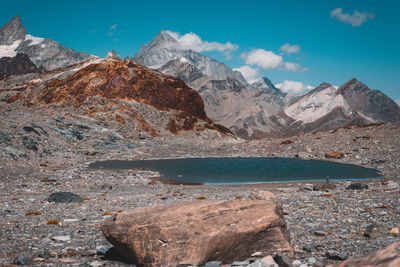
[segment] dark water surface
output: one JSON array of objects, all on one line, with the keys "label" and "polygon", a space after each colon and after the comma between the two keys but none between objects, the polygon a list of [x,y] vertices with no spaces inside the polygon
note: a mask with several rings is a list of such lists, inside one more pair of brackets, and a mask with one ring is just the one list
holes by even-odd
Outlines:
[{"label": "dark water surface", "polygon": [[200,183],[208,185],[235,184],[247,184],[277,182],[312,181],[316,181],[325,180],[328,176],[330,180],[344,180],[373,179],[382,178],[382,176],[377,170],[354,165],[316,160],[306,160],[286,158],[191,158],[187,159],[172,159],[150,160],[127,161],[113,160],[97,162],[90,164],[88,168],[116,170],[141,168],[159,171],[163,178],[185,183]]}]

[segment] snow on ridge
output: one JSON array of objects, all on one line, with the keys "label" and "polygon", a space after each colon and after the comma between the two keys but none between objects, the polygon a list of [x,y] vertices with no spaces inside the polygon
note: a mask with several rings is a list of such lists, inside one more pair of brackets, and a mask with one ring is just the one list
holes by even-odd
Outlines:
[{"label": "snow on ridge", "polygon": [[22,41],[20,40],[16,40],[13,44],[9,45],[0,45],[0,58],[5,57],[15,57],[17,53],[16,52],[17,47],[19,46]]},{"label": "snow on ridge", "polygon": [[309,123],[315,121],[331,112],[331,111],[337,107],[343,107],[346,111],[346,104],[344,99],[341,94],[336,95],[336,89],[333,85],[323,90],[310,95],[284,109],[284,113],[290,117],[297,121],[303,121],[303,123]]},{"label": "snow on ridge", "polygon": [[29,34],[26,34],[25,38],[25,42],[26,41],[30,40],[32,42],[28,44],[30,45],[28,46],[36,45],[41,43],[45,40],[43,39],[45,38],[35,37]]}]

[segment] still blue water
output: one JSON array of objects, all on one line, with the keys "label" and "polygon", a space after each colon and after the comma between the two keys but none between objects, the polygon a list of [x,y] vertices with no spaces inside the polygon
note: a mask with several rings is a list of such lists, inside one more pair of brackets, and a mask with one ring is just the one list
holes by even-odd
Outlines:
[{"label": "still blue water", "polygon": [[306,160],[286,158],[190,158],[188,159],[170,159],[152,160],[124,161],[116,160],[96,162],[89,165],[89,168],[118,170],[127,169],[143,168],[158,171],[165,179],[189,183],[200,183],[208,185],[235,184],[245,184],[275,182],[312,181],[316,181],[325,180],[328,176],[330,180],[350,180],[383,178],[377,170],[354,165],[316,160]]}]

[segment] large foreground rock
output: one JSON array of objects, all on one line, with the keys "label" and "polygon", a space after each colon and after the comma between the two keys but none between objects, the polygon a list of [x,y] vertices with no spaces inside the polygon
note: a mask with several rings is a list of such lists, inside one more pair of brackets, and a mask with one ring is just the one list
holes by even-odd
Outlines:
[{"label": "large foreground rock", "polygon": [[216,260],[226,263],[247,258],[253,253],[259,251],[269,255],[278,252],[292,253],[292,249],[289,243],[289,235],[281,209],[275,202],[260,201],[254,200],[252,201],[191,201],[155,207],[140,208],[118,214],[103,223],[102,230],[106,238],[130,261],[140,266],[174,266],[190,264],[197,265]]},{"label": "large foreground rock", "polygon": [[400,266],[400,242],[396,242],[380,250],[374,252],[366,256],[359,257],[355,258],[351,258],[341,263],[333,266],[336,267],[396,267]]}]

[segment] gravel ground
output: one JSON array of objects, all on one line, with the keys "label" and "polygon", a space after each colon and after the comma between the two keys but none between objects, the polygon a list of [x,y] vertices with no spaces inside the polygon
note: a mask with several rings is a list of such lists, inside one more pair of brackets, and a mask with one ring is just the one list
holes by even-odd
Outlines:
[{"label": "gravel ground", "polygon": [[[33,113],[24,116],[25,120],[15,120],[21,115],[4,110],[0,127],[0,264],[9,265],[19,257],[29,258],[31,264],[41,266],[128,266],[121,262],[103,259],[96,252],[100,246],[108,245],[99,228],[102,221],[114,213],[142,206],[156,205],[195,199],[199,196],[204,196],[208,199],[240,200],[249,198],[253,189],[269,190],[275,194],[275,198],[283,207],[291,236],[291,242],[295,250],[294,258],[305,264],[334,264],[333,254],[345,257],[363,255],[373,250],[400,240],[400,236],[388,233],[392,228],[400,227],[399,185],[400,181],[400,126],[386,125],[363,128],[342,129],[290,138],[289,144],[283,144],[281,139],[268,139],[252,141],[237,140],[232,138],[219,138],[209,133],[185,133],[179,136],[171,135],[152,137],[135,133],[131,137],[119,138],[118,132],[104,131],[92,128],[91,122],[68,118],[56,120],[57,116],[49,110],[48,119],[42,120]],[[342,159],[328,159],[338,162],[355,164],[378,169],[384,176],[384,180],[364,181],[370,188],[362,190],[345,190],[351,182],[334,182],[337,188],[326,191],[312,191],[313,186],[321,183],[276,183],[257,185],[225,186],[175,185],[149,182],[159,174],[148,171],[131,170],[119,171],[93,170],[87,168],[88,163],[100,160],[117,159],[141,159],[182,157],[251,156],[294,157],[306,159],[326,159],[324,154],[333,151],[345,153]],[[79,195],[85,199],[83,203],[49,203],[46,199],[52,192],[68,191]],[[378,224],[370,239],[362,234],[372,222]],[[34,127],[41,135],[22,129],[28,125],[41,126],[47,134]],[[83,135],[83,139],[75,138],[73,129],[78,129]],[[58,220],[58,224],[47,224],[52,219]],[[39,211],[35,214],[27,215],[29,211]]]}]

